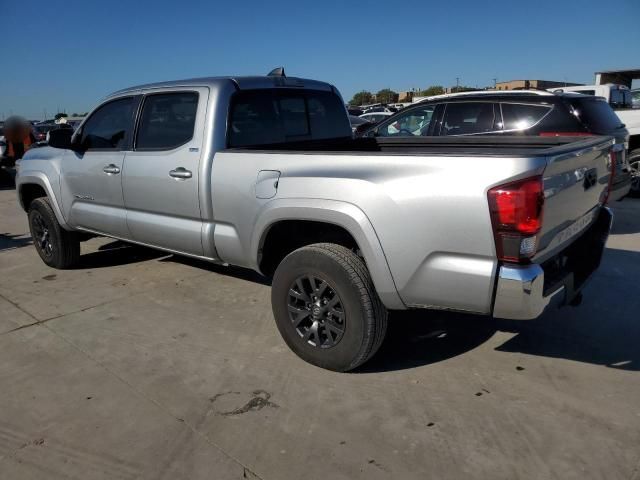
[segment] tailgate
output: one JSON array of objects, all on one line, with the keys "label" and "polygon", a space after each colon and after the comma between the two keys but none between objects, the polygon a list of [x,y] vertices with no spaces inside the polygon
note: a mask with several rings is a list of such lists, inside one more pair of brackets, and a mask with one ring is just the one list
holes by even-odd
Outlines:
[{"label": "tailgate", "polygon": [[569,144],[570,149],[552,154],[547,158],[547,166],[543,174],[545,198],[542,229],[538,238],[538,249],[533,261],[539,263],[566,247],[595,221],[599,207],[605,197],[610,177],[610,151],[614,141],[611,137],[600,137],[592,139],[583,140]]}]

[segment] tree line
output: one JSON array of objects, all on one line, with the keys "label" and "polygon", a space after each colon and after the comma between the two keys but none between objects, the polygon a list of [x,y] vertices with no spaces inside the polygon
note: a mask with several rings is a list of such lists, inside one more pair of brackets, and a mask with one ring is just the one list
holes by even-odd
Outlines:
[{"label": "tree line", "polygon": [[[388,88],[379,91],[375,94],[369,91],[365,90],[356,93],[349,102],[349,104],[354,106],[365,105],[373,103],[393,103],[398,101],[398,93]],[[445,87],[438,85],[433,85],[421,90],[414,91],[414,96],[431,96],[440,95],[445,93]],[[465,86],[451,87],[451,93],[477,90],[478,89]]]}]

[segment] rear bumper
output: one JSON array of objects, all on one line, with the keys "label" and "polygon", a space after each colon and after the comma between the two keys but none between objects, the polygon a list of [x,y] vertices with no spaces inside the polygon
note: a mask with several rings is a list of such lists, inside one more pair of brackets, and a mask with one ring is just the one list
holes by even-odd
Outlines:
[{"label": "rear bumper", "polygon": [[615,179],[610,192],[609,197],[609,201],[616,201],[620,200],[626,196],[630,192],[631,186],[631,175],[625,172],[625,174],[619,176]]},{"label": "rear bumper", "polygon": [[499,267],[499,271],[493,311],[493,317],[500,318],[524,320],[537,318],[550,306],[561,306],[571,302],[585,285],[593,273],[598,268],[610,229],[613,215],[609,208],[602,208],[597,220],[578,239],[557,255],[541,264],[521,265],[506,264]]}]

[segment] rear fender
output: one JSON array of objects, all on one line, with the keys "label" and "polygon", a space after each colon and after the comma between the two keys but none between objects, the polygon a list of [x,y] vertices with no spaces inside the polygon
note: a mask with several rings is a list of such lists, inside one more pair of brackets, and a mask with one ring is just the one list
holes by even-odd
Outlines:
[{"label": "rear fender", "polygon": [[250,249],[252,266],[257,270],[259,262],[258,253],[261,249],[270,227],[280,221],[289,220],[305,220],[330,223],[344,228],[356,241],[364,258],[379,296],[388,309],[406,309],[398,293],[383,250],[377,235],[371,223],[362,210],[352,204],[338,201],[319,199],[294,199],[288,198],[275,200],[266,204],[258,216],[252,236]]}]

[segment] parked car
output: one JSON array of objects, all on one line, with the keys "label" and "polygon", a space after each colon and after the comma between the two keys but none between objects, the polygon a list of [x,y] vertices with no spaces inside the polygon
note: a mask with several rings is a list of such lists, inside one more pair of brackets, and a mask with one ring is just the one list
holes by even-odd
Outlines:
[{"label": "parked car", "polygon": [[358,117],[364,113],[364,110],[354,107],[348,107],[347,112],[348,110],[349,115]]},{"label": "parked car", "polygon": [[521,91],[493,92],[474,92],[436,96],[411,106],[358,134],[365,136],[441,136],[490,135],[564,136],[613,135],[618,145],[616,156],[616,173],[613,185],[612,200],[619,200],[627,194],[632,186],[629,165],[625,153],[625,148],[629,141],[629,133],[611,108],[604,99],[575,93],[552,93],[544,91]]},{"label": "parked car", "polygon": [[30,150],[18,164],[17,195],[27,215],[35,249],[48,266],[67,269],[78,262],[82,235],[103,235],[221,264],[248,267],[272,278],[271,302],[277,327],[291,350],[308,362],[331,370],[348,371],[367,361],[384,341],[388,309],[426,308],[461,311],[511,319],[532,319],[549,307],[574,302],[587,279],[599,264],[612,219],[607,207],[613,139],[609,137],[553,137],[353,138],[343,101],[335,87],[327,83],[280,76],[195,79],[138,86],[114,92],[92,111],[74,134],[64,129],[51,131],[50,146]]},{"label": "parked car", "polygon": [[640,108],[640,89],[633,89],[635,90],[631,90],[632,100],[632,104],[633,108]]},{"label": "parked car", "polygon": [[48,136],[50,131],[58,129],[69,129],[73,130],[73,127],[71,125],[64,123],[62,124],[49,123],[45,124],[39,124],[33,127],[34,135],[37,142],[48,142]]},{"label": "parked car", "polygon": [[384,120],[394,114],[390,112],[367,112],[360,116],[360,118],[369,122],[372,126],[383,120]]},{"label": "parked car", "polygon": [[397,108],[389,106],[381,105],[382,106],[378,106],[367,108],[364,113],[395,113],[399,110]]},{"label": "parked car", "polygon": [[630,163],[634,163],[640,160],[640,109],[634,107],[634,93],[627,87],[623,85],[611,84],[605,84],[603,85],[590,85],[575,87],[564,87],[553,91],[573,92],[602,97],[609,103],[621,121],[629,132],[629,139],[627,144],[628,152],[627,156]]},{"label": "parked car", "polygon": [[359,130],[366,128],[370,125],[370,122],[367,120],[354,115],[349,115],[349,119],[351,126],[353,134],[357,134]]}]

